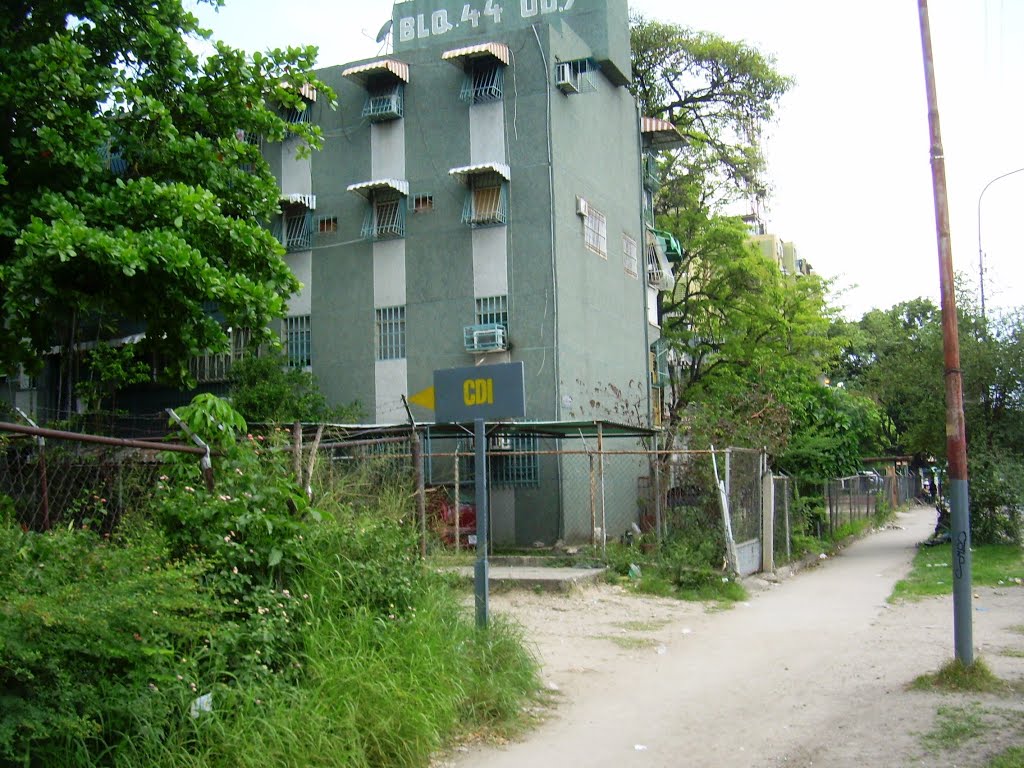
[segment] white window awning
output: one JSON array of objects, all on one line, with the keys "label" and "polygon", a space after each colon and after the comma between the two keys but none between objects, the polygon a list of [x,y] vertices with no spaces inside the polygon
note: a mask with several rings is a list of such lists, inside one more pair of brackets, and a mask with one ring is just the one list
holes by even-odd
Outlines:
[{"label": "white window awning", "polygon": [[509,181],[510,179],[510,170],[507,164],[495,162],[490,162],[454,168],[449,170],[449,175],[459,181],[460,183],[467,184],[472,177],[478,175],[488,173],[494,173]]},{"label": "white window awning", "polygon": [[[120,347],[136,344],[147,338],[145,332],[141,332],[134,334],[117,338],[108,339],[97,341],[96,340],[78,342],[72,347],[76,351],[88,351],[94,349],[99,346]],[[63,354],[64,349],[64,345],[52,346],[48,354],[53,355]]]},{"label": "white window awning", "polygon": [[315,210],[316,206],[316,196],[309,194],[301,194],[295,193],[293,194],[281,195],[279,202],[283,203],[296,204],[302,205],[311,210]]},{"label": "white window awning", "polygon": [[489,42],[471,46],[449,50],[442,53],[442,59],[464,67],[467,61],[478,59],[492,59],[506,66],[508,65],[511,57],[508,46],[504,44],[495,42]]},{"label": "white window awning", "polygon": [[[299,94],[310,103],[315,103],[317,99],[317,93],[316,89],[307,83],[299,85]],[[292,88],[291,84],[286,81],[282,81],[281,86],[285,88]]]},{"label": "white window awning", "polygon": [[387,75],[406,83],[409,83],[409,64],[389,58],[377,60],[345,69],[342,73],[343,77],[351,78],[365,84],[368,79],[375,75]]},{"label": "white window awning", "polygon": [[347,191],[356,193],[368,199],[372,197],[377,191],[390,190],[403,196],[407,197],[409,192],[409,185],[407,180],[396,179],[392,178],[386,178],[361,182],[347,186]]},{"label": "white window awning", "polygon": [[660,150],[676,149],[686,145],[686,141],[674,124],[667,120],[649,117],[641,117],[640,128],[646,146],[653,149]]}]

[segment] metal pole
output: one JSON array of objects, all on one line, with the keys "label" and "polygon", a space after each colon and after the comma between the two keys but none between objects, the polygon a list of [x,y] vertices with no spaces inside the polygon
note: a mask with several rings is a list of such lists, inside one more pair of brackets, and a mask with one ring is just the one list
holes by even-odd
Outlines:
[{"label": "metal pole", "polygon": [[663,536],[663,519],[661,502],[662,498],[661,490],[660,455],[656,450],[653,457],[654,508],[656,538],[660,542]]},{"label": "metal pole", "polygon": [[603,425],[600,421],[597,426],[598,471],[600,480],[600,491],[601,521],[602,536],[601,540],[602,554],[602,558],[606,558],[607,532],[605,495],[605,466],[603,448]]},{"label": "metal pole", "polygon": [[944,349],[947,451],[950,482],[951,531],[953,548],[953,595],[955,656],[964,666],[973,664],[970,528],[966,441],[957,321],[945,170],[940,128],[927,1],[919,0],[919,6],[931,145],[931,160],[938,249]]},{"label": "metal pole", "polygon": [[984,186],[979,195],[977,205],[978,249],[979,271],[979,288],[981,317],[984,323],[986,317],[986,312],[984,286],[984,259],[982,247],[981,204],[983,196],[987,190],[994,182],[1020,172],[1024,172],[1024,168],[1018,168],[1018,169],[1002,174],[992,179]]},{"label": "metal pole", "polygon": [[421,559],[426,559],[427,553],[427,537],[425,491],[424,464],[422,445],[419,433],[414,429],[411,434],[412,439],[411,443],[412,459],[416,488],[417,510],[420,526],[420,551]]},{"label": "metal pole", "polygon": [[489,618],[489,603],[488,522],[486,431],[484,419],[476,419],[474,423],[476,518],[477,542],[476,547],[477,557],[474,570],[474,577],[476,620],[476,626],[482,629],[487,627]]}]

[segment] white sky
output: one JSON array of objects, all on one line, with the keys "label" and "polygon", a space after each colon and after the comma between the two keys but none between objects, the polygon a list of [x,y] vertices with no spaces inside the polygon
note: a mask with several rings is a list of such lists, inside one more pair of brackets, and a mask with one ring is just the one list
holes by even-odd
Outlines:
[{"label": "white sky", "polygon": [[[856,4],[811,0],[630,0],[630,8],[652,19],[673,22],[747,42],[776,57],[780,71],[797,79],[796,85],[784,99],[776,124],[769,129],[767,149],[773,192],[768,214],[769,230],[792,242],[820,274],[834,279],[849,318],[921,295],[938,297],[938,263],[929,153],[929,138],[917,0],[861,0]],[[1024,167],[1024,4],[1021,0],[930,0],[929,5],[949,197],[954,268],[978,288],[979,193],[992,178]],[[204,5],[196,12],[218,39],[249,51],[292,45],[318,45],[321,67],[374,56],[383,50],[374,40],[381,25],[391,17],[391,0],[231,0],[216,14]],[[1024,217],[1024,171],[994,183],[983,196],[981,234],[986,266],[985,291],[988,308],[1024,305],[1024,238],[1017,236],[1016,217]]]}]

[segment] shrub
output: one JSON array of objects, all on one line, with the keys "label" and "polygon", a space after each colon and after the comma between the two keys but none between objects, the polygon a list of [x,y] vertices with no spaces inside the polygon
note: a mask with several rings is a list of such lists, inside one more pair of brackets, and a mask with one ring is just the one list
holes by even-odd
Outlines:
[{"label": "shrub", "polygon": [[169,562],[164,541],[153,529],[137,529],[129,541],[109,542],[88,531],[60,529],[46,534],[30,533],[6,524],[0,531],[0,587],[5,597],[0,612],[0,760],[36,765],[63,765],[75,762],[68,755],[98,751],[134,730],[136,718],[143,716],[153,722],[167,722],[174,705],[197,675],[195,657],[218,619],[220,608],[198,585],[206,564]]}]

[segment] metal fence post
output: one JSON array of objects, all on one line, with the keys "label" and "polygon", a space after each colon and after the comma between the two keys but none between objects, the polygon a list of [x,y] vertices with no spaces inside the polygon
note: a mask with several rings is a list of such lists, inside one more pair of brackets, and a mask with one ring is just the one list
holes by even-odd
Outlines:
[{"label": "metal fence post", "polygon": [[[416,487],[417,510],[420,526],[420,554],[422,559],[426,559],[427,551],[426,511],[425,498],[425,486],[423,456],[421,441],[418,431],[413,428],[411,444],[412,458]],[[456,516],[458,511],[456,508]]]}]

